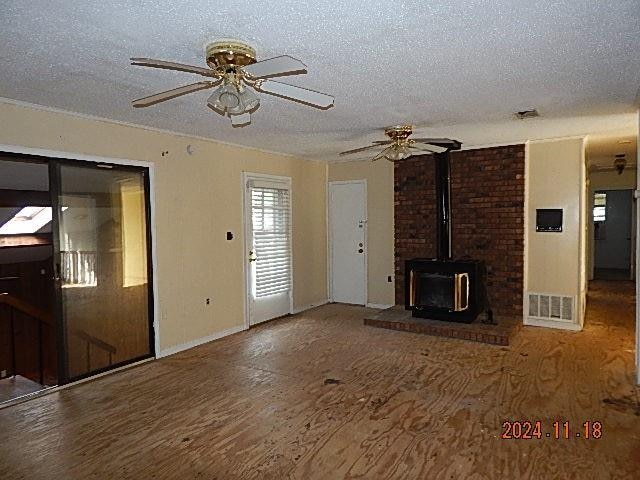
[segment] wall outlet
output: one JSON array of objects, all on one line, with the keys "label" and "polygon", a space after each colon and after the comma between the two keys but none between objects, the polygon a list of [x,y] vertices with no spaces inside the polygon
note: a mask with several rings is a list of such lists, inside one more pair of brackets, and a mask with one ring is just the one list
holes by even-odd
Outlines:
[{"label": "wall outlet", "polygon": [[387,278],[388,283],[392,283],[392,277],[390,274]]},{"label": "wall outlet", "polygon": [[206,298],[206,305],[210,305],[210,298]]},{"label": "wall outlet", "polygon": [[2,370],[1,372],[0,370],[0,378],[5,378],[7,376],[7,372],[6,370]]}]

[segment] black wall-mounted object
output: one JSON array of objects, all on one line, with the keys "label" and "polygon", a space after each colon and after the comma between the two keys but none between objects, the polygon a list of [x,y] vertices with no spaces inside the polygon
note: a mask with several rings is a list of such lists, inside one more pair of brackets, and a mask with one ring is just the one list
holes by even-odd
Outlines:
[{"label": "black wall-mounted object", "polygon": [[232,240],[234,237],[233,233],[229,231],[227,231],[226,234],[226,239],[228,240]]},{"label": "black wall-mounted object", "polygon": [[563,226],[563,209],[536,209],[536,232],[562,232]]}]

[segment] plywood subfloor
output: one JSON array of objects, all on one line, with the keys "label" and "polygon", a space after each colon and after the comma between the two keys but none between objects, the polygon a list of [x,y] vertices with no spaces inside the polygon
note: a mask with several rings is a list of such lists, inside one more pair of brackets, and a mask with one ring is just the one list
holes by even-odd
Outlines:
[{"label": "plywood subfloor", "polygon": [[[638,479],[640,474],[640,428],[639,389],[633,385],[633,284],[624,284],[624,292],[608,297],[612,286],[596,282],[590,295],[587,329],[573,333],[524,326],[509,348],[367,327],[361,322],[368,310],[352,306],[330,305],[284,319],[154,362],[0,411],[0,478],[24,479],[240,479],[330,479],[353,478],[376,479],[545,479]],[[568,419],[574,427],[587,420],[599,420],[605,427],[601,440],[570,439],[500,440],[504,419],[541,420],[548,431],[554,419]]]}]

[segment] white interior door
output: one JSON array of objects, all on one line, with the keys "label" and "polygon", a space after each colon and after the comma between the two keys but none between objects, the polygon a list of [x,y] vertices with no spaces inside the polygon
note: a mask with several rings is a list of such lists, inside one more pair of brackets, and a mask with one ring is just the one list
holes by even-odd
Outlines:
[{"label": "white interior door", "polygon": [[253,325],[291,313],[292,284],[291,237],[291,208],[290,179],[283,177],[265,177],[245,174],[245,225],[248,307],[249,324]]},{"label": "white interior door", "polygon": [[329,214],[331,246],[330,250],[331,260],[331,291],[332,301],[336,302],[365,305],[367,300],[366,287],[366,184],[364,180],[347,182],[329,182]]}]

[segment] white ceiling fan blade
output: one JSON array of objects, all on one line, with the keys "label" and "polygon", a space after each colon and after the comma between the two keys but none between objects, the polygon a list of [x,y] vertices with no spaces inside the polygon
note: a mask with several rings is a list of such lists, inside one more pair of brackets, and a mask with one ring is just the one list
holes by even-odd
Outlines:
[{"label": "white ceiling fan blade", "polygon": [[302,74],[307,74],[306,65],[302,62],[288,55],[284,55],[264,60],[244,67],[243,66],[243,71],[255,78],[266,78]]},{"label": "white ceiling fan blade", "polygon": [[417,146],[414,144],[413,144],[408,147],[411,149],[412,149],[425,152],[433,153],[437,153],[439,151],[434,149],[428,148],[422,145],[421,146]]},{"label": "white ceiling fan blade", "polygon": [[459,149],[461,145],[459,141],[446,138],[412,138],[413,142],[417,143],[421,143],[428,144],[444,148]]},{"label": "white ceiling fan blade", "polygon": [[388,147],[386,148],[375,156],[376,157],[373,157],[371,161],[374,162],[380,159],[385,157],[386,154],[393,150],[393,147]]},{"label": "white ceiling fan blade", "polygon": [[211,69],[179,63],[160,60],[145,58],[130,58],[132,65],[142,66],[165,69],[194,73],[210,77],[215,77],[216,75],[215,71]]},{"label": "white ceiling fan blade", "polygon": [[332,107],[334,103],[334,97],[330,95],[307,89],[271,80],[260,80],[256,82],[255,87],[258,91],[280,97],[317,108],[322,109],[327,109]]},{"label": "white ceiling fan blade", "polygon": [[237,128],[246,126],[250,124],[251,122],[251,114],[249,113],[242,113],[244,114],[236,115],[232,115],[231,118],[231,123],[234,128]]},{"label": "white ceiling fan blade", "polygon": [[190,93],[201,90],[211,88],[220,83],[220,82],[203,81],[170,90],[132,101],[132,106],[136,108],[146,107]]},{"label": "white ceiling fan blade", "polygon": [[381,146],[380,144],[375,144],[373,145],[367,146],[345,151],[339,153],[340,156],[352,154],[368,150],[373,148],[377,148]]}]

